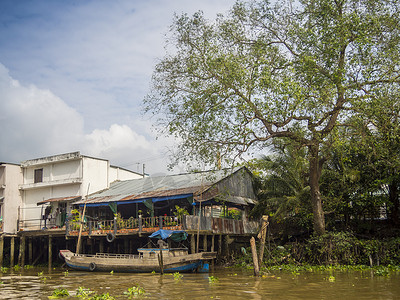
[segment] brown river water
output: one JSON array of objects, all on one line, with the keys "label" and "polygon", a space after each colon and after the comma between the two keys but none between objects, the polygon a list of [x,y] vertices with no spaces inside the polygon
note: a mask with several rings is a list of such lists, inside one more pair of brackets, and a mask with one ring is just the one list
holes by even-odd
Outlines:
[{"label": "brown river water", "polygon": [[[239,299],[333,299],[337,300],[352,299],[400,299],[400,273],[391,273],[387,276],[376,276],[370,271],[359,271],[303,272],[297,275],[289,272],[275,271],[257,278],[251,275],[253,271],[229,268],[218,268],[209,273],[183,274],[181,279],[177,279],[171,274],[153,274],[95,273],[75,271],[64,272],[65,270],[58,268],[50,270],[46,268],[32,268],[32,269],[16,271],[11,269],[0,274],[0,299],[48,299],[56,288],[67,289],[71,296],[60,299],[82,299],[74,296],[78,287],[85,287],[99,294],[108,293],[116,299],[129,299],[124,293],[130,288],[138,285],[144,289],[145,295],[137,298],[158,299],[226,299],[230,300]],[[213,283],[211,276],[219,279]]]}]

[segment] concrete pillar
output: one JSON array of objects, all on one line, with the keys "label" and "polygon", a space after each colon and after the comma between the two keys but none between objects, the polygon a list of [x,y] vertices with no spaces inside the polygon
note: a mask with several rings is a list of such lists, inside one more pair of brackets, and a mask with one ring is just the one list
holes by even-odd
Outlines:
[{"label": "concrete pillar", "polygon": [[14,265],[14,260],[15,244],[15,238],[13,237],[11,237],[10,248],[10,267],[13,267]]}]

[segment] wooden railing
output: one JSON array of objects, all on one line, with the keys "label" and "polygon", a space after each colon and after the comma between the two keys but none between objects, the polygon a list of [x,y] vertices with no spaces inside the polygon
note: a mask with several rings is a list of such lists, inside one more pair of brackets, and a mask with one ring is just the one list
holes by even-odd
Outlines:
[{"label": "wooden railing", "polygon": [[[112,220],[91,220],[83,223],[82,232],[83,235],[102,235],[110,233],[118,234],[122,234],[138,232],[153,232],[161,228],[168,229],[174,229],[176,230],[183,229],[183,218],[174,216],[158,216],[156,217],[144,217],[124,219],[119,218],[115,218]],[[67,224],[67,230],[66,235],[78,235],[80,228],[80,222],[73,222],[69,221]]]}]

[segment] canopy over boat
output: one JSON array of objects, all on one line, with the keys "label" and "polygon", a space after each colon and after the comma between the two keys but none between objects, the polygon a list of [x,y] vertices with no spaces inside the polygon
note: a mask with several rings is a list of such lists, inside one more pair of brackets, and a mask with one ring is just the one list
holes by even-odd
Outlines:
[{"label": "canopy over boat", "polygon": [[153,233],[148,237],[153,238],[155,238],[165,240],[169,238],[174,241],[177,242],[183,241],[186,240],[188,235],[187,232],[186,232],[182,230],[167,230],[161,229]]}]

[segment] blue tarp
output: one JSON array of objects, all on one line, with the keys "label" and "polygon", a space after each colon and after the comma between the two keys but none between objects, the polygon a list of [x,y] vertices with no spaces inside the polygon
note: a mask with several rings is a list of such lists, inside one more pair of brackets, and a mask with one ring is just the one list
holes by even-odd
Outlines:
[{"label": "blue tarp", "polygon": [[188,235],[185,231],[181,230],[168,230],[160,229],[149,236],[150,238],[154,238],[161,239],[165,240],[169,238],[174,241],[178,242],[181,241],[186,240]]}]

